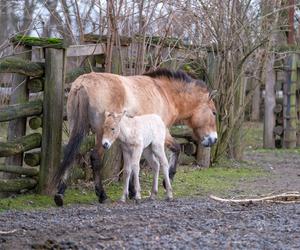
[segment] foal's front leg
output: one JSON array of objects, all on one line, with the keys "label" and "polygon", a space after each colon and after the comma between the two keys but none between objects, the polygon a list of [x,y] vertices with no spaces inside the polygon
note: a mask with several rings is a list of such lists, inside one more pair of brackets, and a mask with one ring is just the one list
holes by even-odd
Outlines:
[{"label": "foal's front leg", "polygon": [[130,178],[132,171],[131,164],[130,166],[131,159],[130,154],[123,151],[124,164],[123,169],[124,176],[123,178],[124,180],[123,193],[120,200],[123,202],[125,202],[128,197],[129,184]]},{"label": "foal's front leg", "polygon": [[141,146],[134,148],[132,154],[132,160],[131,164],[134,178],[134,184],[136,192],[135,199],[136,201],[140,201],[141,199],[141,191],[139,179],[140,163],[141,156],[143,151],[143,147]]}]

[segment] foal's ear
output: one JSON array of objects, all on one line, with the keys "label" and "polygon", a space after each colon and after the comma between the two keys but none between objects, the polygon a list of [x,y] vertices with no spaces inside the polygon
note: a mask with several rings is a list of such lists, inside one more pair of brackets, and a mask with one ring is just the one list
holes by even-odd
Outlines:
[{"label": "foal's ear", "polygon": [[218,93],[217,90],[212,90],[209,94],[209,99],[212,100],[216,97]]}]

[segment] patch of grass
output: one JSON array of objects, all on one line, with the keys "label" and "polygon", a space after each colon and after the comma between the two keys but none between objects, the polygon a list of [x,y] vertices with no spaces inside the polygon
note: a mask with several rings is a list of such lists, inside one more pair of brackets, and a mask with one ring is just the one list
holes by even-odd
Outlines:
[{"label": "patch of grass", "polygon": [[[173,190],[175,198],[199,195],[216,194],[224,194],[231,191],[244,180],[250,180],[265,173],[259,168],[240,167],[238,168],[232,168],[224,167],[226,164],[222,163],[223,167],[216,167],[201,170],[185,167],[180,167],[173,183]],[[23,195],[19,195],[13,198],[5,198],[0,200],[0,211],[5,211],[10,209],[23,210],[31,210],[55,207],[55,205],[52,197],[34,194],[27,194]],[[72,204],[93,204],[98,202],[94,190],[82,189],[67,189],[64,202],[66,206]],[[150,195],[152,181],[152,172],[143,170],[141,173],[142,197],[144,198]],[[123,183],[111,183],[106,188],[107,193],[112,201],[117,201],[121,196]],[[162,186],[162,178],[160,178],[159,185],[159,199],[164,198],[164,190]]]},{"label": "patch of grass", "polygon": [[260,122],[245,122],[243,128],[244,133],[243,142],[246,147],[246,149],[253,149],[262,148],[263,144],[263,124]]}]

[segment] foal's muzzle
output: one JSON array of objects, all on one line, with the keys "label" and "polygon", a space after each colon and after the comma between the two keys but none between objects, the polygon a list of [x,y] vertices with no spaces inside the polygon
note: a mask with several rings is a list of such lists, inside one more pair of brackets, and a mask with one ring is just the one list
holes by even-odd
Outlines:
[{"label": "foal's muzzle", "polygon": [[102,139],[102,145],[105,150],[108,150],[110,148],[111,144],[109,141],[104,139],[103,141]]}]

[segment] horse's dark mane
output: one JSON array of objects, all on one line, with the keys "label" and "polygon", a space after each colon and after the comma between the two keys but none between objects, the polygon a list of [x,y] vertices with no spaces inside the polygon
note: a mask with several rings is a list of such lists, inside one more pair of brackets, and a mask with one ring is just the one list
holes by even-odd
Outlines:
[{"label": "horse's dark mane", "polygon": [[150,77],[153,78],[167,77],[166,78],[177,80],[184,83],[195,83],[201,87],[203,88],[207,88],[207,85],[202,80],[198,80],[193,78],[186,73],[180,70],[176,71],[174,71],[164,68],[159,68],[159,69],[142,74]]}]

